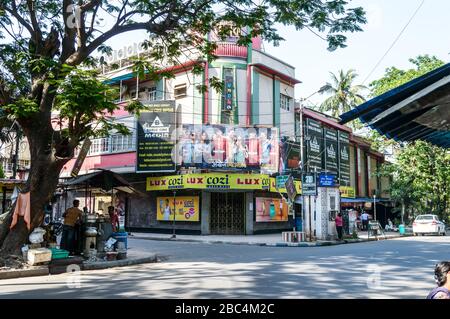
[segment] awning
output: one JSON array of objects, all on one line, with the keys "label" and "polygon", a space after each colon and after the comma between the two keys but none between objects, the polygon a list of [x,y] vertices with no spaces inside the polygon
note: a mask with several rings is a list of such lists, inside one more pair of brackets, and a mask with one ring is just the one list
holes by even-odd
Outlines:
[{"label": "awning", "polygon": [[0,190],[2,190],[4,186],[7,190],[13,190],[15,186],[20,186],[25,185],[26,181],[25,180],[11,179],[0,179]]},{"label": "awning", "polygon": [[64,186],[69,187],[73,186],[95,188],[100,188],[106,191],[110,190],[113,188],[125,191],[130,193],[135,191],[131,185],[124,178],[118,174],[108,170],[102,170],[97,172],[96,172],[79,176],[79,177],[69,179],[61,184]]},{"label": "awning", "polygon": [[[373,203],[375,199],[367,197],[359,198],[342,198],[341,196],[341,203],[364,203],[366,202]],[[376,197],[375,202],[388,202],[392,201],[389,199],[377,198]]]},{"label": "awning", "polygon": [[423,140],[442,147],[450,148],[450,63],[437,69],[366,102],[352,110],[341,115],[341,125],[358,118],[381,134],[398,141],[406,141]]}]

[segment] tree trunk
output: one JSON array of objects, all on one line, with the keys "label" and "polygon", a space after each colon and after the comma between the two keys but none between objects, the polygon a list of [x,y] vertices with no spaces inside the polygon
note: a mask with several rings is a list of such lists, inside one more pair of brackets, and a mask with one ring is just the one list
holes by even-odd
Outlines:
[{"label": "tree trunk", "polygon": [[[27,137],[30,146],[31,164],[29,176],[24,191],[30,191],[31,223],[30,231],[28,230],[22,217],[19,217],[18,222],[9,232],[1,245],[0,256],[4,258],[13,255],[20,255],[21,246],[26,243],[30,232],[41,224],[44,216],[44,205],[48,203],[55,192],[59,179],[59,175],[62,168],[69,159],[58,159],[54,157],[55,152],[53,143],[52,132],[48,128],[38,127],[32,124],[31,128],[22,126]],[[7,226],[9,227],[10,221]]]}]

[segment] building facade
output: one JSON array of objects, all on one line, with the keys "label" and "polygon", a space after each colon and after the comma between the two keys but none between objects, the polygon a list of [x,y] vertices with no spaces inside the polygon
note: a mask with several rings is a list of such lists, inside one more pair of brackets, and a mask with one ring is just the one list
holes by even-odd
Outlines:
[{"label": "building facade", "polygon": [[[360,199],[370,196],[371,192],[380,188],[382,183],[372,177],[382,159],[382,155],[370,151],[364,142],[353,135],[348,127],[340,125],[333,119],[308,109],[303,109],[305,152],[306,163],[300,163],[300,135],[299,113],[294,104],[296,79],[294,67],[264,52],[261,40],[257,38],[248,47],[238,46],[235,38],[231,37],[225,41],[219,42],[215,54],[218,58],[210,64],[191,50],[181,55],[180,65],[167,67],[175,74],[174,78],[164,78],[159,81],[137,78],[131,70],[128,55],[147,54],[135,44],[114,53],[119,69],[112,70],[105,66],[103,75],[107,83],[118,87],[119,95],[117,102],[120,108],[114,115],[117,121],[126,125],[133,134],[126,136],[111,132],[110,136],[93,140],[79,173],[84,174],[100,169],[106,169],[122,174],[138,192],[134,194],[117,191],[106,193],[99,190],[88,196],[83,191],[62,197],[57,207],[66,208],[76,196],[91,211],[105,211],[107,206],[114,205],[124,212],[122,221],[128,230],[137,231],[170,232],[174,229],[178,232],[197,234],[252,234],[290,230],[295,226],[300,227],[316,238],[327,238],[335,235],[330,212],[338,211],[347,204],[358,205]],[[178,133],[166,145],[174,145],[170,151],[173,165],[170,169],[156,169],[154,164],[146,164],[148,169],[139,169],[141,164],[161,160],[160,145],[142,155],[145,145],[140,136],[153,136],[155,132],[162,132],[169,126],[176,127]],[[301,165],[305,171],[333,174],[339,179],[339,184],[320,188],[316,196],[301,197]],[[151,120],[143,120],[125,111],[125,105],[134,98],[148,106]],[[288,201],[288,190],[276,180],[279,175],[292,175],[297,196]],[[162,106],[173,106],[173,117],[151,111]],[[214,77],[224,82],[223,91],[215,91],[209,82]],[[75,162],[75,157],[63,169],[61,178],[68,178]],[[203,65],[203,74],[194,74],[193,67],[199,64]],[[346,153],[346,162],[339,159],[342,145]],[[201,85],[208,87],[206,91],[198,90]],[[345,203],[340,198],[355,199]],[[200,160],[194,159],[201,152]]]}]

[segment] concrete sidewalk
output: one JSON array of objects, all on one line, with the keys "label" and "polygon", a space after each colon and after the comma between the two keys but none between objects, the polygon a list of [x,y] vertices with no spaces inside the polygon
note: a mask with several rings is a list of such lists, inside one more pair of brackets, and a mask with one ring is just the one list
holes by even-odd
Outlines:
[{"label": "concrete sidewalk", "polygon": [[[287,247],[307,247],[326,246],[362,242],[377,240],[378,239],[372,236],[368,240],[367,232],[360,232],[358,235],[358,239],[346,239],[342,241],[322,241],[291,243],[283,242],[282,239],[281,233],[254,235],[176,235],[176,238],[171,238],[173,234],[147,233],[140,233],[134,232],[129,235],[129,239],[142,239],[168,241],[191,242],[196,242],[212,244],[222,244],[245,245],[264,246]],[[379,236],[378,240],[398,238],[409,236],[407,235],[401,236],[398,232],[386,233],[386,236]]]},{"label": "concrete sidewalk", "polygon": [[[153,253],[147,253],[139,251],[135,251],[132,249],[127,250],[127,258],[122,260],[108,261],[100,260],[93,262],[84,261],[81,266],[81,271],[86,270],[97,270],[110,268],[121,267],[147,263],[154,263],[158,262],[158,256]],[[29,266],[23,269],[0,270],[0,280],[25,277],[39,276],[52,275],[49,269],[49,265],[41,265],[37,266]],[[67,272],[62,268],[67,268],[68,265],[61,265],[61,271],[54,274],[57,274]]]}]

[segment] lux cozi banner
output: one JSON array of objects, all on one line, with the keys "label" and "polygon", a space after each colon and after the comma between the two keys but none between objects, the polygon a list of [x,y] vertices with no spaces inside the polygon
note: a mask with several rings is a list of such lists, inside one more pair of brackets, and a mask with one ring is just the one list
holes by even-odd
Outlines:
[{"label": "lux cozi banner", "polygon": [[219,189],[240,190],[269,190],[270,186],[270,181],[269,176],[261,174],[237,174],[215,173],[208,173],[204,174],[191,174],[167,176],[155,177],[148,177],[147,180],[146,191],[164,190],[185,189]]},{"label": "lux cozi banner", "polygon": [[[181,221],[198,222],[200,209],[199,208],[199,196],[182,196],[176,197],[157,197],[157,221],[173,221],[175,218],[175,221]],[[173,213],[175,208],[175,217]]]},{"label": "lux cozi banner", "polygon": [[177,163],[183,167],[192,167],[208,169],[258,170],[263,174],[272,174],[280,171],[280,146],[278,128],[266,128],[242,127],[231,125],[183,125],[177,136]]}]

